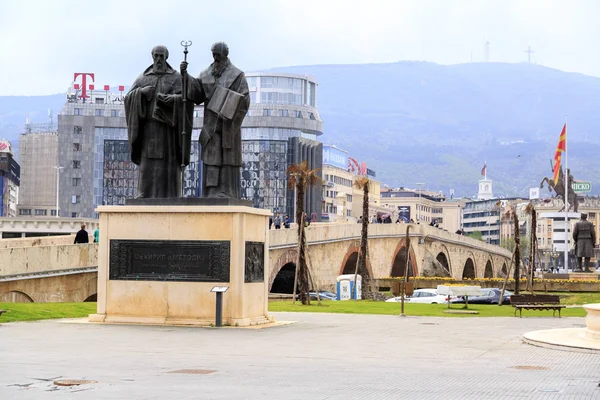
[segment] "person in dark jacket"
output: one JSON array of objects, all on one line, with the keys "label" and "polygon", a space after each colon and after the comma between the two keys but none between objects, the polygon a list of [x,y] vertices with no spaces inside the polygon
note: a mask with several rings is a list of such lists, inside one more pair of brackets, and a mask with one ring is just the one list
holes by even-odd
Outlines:
[{"label": "person in dark jacket", "polygon": [[85,225],[81,225],[81,230],[77,232],[74,242],[74,244],[87,243],[89,243],[89,235],[87,231],[85,230],[86,226]]},{"label": "person in dark jacket", "polygon": [[591,222],[587,221],[587,214],[583,213],[582,212],[580,221],[576,223],[573,232],[573,238],[575,242],[576,250],[577,264],[579,271],[583,270],[582,262],[585,257],[585,272],[592,272],[589,270],[590,262],[590,258],[593,257],[594,248],[596,243],[595,227]]}]

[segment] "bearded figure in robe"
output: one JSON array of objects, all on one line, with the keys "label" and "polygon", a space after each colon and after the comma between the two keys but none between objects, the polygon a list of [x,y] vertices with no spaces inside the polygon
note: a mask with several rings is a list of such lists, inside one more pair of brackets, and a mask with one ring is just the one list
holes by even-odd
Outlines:
[{"label": "bearded figure in robe", "polygon": [[[202,189],[202,197],[212,197],[240,199],[242,154],[241,141],[241,126],[250,105],[250,99],[247,81],[244,73],[230,62],[229,56],[229,48],[224,42],[217,42],[211,48],[213,63],[196,78],[188,75],[187,95],[188,99],[196,104],[204,103],[204,118],[199,140],[201,147],[201,157],[203,164]],[[187,74],[188,63],[184,61],[180,66],[181,75]]]},{"label": "bearded figure in robe", "polygon": [[[182,83],[181,75],[167,63],[169,52],[165,46],[157,46],[152,49],[153,64],[140,74],[125,97],[125,110],[131,159],[138,166],[139,176],[136,198],[173,198],[180,197],[182,181],[181,177],[182,169],[189,163],[191,135],[182,136],[180,132],[191,132],[193,108],[186,110],[186,117],[184,122],[181,103]],[[184,130],[184,123],[188,129]]]}]

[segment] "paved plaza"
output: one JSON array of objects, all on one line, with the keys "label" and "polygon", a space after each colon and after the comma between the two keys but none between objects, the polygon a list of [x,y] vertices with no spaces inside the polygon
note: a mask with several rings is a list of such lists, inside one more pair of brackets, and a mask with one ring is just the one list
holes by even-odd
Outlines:
[{"label": "paved plaza", "polygon": [[[535,347],[522,342],[521,335],[528,331],[542,329],[584,327],[584,318],[449,318],[327,314],[274,313],[278,321],[298,321],[293,324],[262,329],[202,328],[102,325],[62,320],[0,325],[0,399],[311,399],[600,399],[600,355]],[[55,379],[82,379],[96,381],[87,385],[64,387],[53,384]]]}]

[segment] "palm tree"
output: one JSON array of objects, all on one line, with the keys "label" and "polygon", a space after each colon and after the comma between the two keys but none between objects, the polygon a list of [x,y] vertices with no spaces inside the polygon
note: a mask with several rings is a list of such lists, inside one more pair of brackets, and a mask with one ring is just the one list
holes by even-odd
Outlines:
[{"label": "palm tree", "polygon": [[362,286],[363,298],[367,297],[369,293],[369,288],[367,264],[368,256],[368,235],[369,213],[369,197],[370,181],[367,176],[363,176],[354,181],[354,187],[363,191],[362,218],[361,240],[360,247],[355,270],[355,291],[354,298],[357,299],[357,276],[360,272],[362,279]]},{"label": "palm tree", "polygon": [[309,169],[306,161],[303,161],[299,164],[293,164],[289,166],[287,171],[289,189],[296,189],[296,214],[295,218],[298,225],[298,256],[296,264],[295,278],[293,294],[293,302],[295,302],[296,294],[296,287],[298,288],[300,299],[303,305],[310,304],[309,287],[309,273],[307,264],[306,247],[306,236],[304,226],[305,215],[304,206],[304,199],[307,186],[313,186],[321,181],[320,177],[317,175],[318,169]]}]

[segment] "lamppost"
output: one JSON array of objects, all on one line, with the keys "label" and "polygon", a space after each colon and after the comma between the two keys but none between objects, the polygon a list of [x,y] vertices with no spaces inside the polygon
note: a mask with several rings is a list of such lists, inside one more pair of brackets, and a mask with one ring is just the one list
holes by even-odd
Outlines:
[{"label": "lamppost", "polygon": [[419,223],[421,219],[421,207],[422,209],[421,200],[422,186],[426,184],[424,183],[416,183],[416,184],[419,188],[419,204],[417,208],[418,211],[417,220]]},{"label": "lamppost", "polygon": [[274,203],[275,207],[275,211],[277,212],[279,211],[278,204],[278,173],[275,173],[275,201]]},{"label": "lamppost", "polygon": [[55,166],[52,168],[56,169],[56,215],[57,219],[59,216],[59,176],[60,170],[64,168],[64,167],[59,166]]}]

